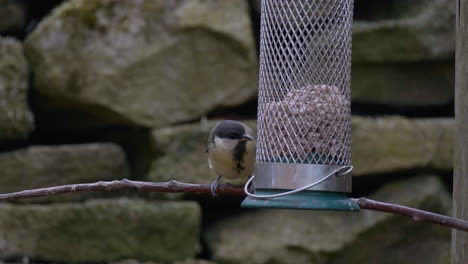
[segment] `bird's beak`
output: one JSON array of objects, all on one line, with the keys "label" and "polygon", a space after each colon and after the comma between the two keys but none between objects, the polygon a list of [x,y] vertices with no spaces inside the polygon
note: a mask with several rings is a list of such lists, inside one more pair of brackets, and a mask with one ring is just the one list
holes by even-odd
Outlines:
[{"label": "bird's beak", "polygon": [[243,137],[239,140],[242,141],[249,141],[254,140],[252,137],[246,134],[243,134]]}]

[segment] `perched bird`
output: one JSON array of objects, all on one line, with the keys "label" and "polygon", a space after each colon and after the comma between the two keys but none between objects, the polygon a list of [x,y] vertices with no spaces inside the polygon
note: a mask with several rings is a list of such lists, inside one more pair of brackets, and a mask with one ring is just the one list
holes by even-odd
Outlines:
[{"label": "perched bird", "polygon": [[224,120],[217,124],[212,131],[208,139],[208,146],[206,151],[208,154],[208,161],[210,169],[214,171],[218,177],[211,185],[211,192],[214,198],[217,196],[217,189],[222,176],[229,182],[245,180],[253,174],[255,162],[256,136],[252,129],[240,122],[231,120]]}]

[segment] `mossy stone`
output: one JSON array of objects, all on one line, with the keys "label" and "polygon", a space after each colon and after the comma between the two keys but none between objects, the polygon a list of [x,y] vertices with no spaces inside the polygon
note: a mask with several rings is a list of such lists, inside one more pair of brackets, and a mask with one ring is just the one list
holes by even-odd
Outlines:
[{"label": "mossy stone", "polygon": [[382,118],[367,118],[353,117],[352,122],[352,161],[354,166],[353,175],[358,176],[422,168],[428,168],[448,171],[453,169],[454,137],[455,122],[453,118],[440,118],[414,119],[396,116],[390,116]]},{"label": "mossy stone", "polygon": [[62,117],[63,126],[92,127],[98,125],[136,125],[148,127],[160,127],[193,120],[201,117],[218,107],[235,106],[255,97],[258,66],[247,4],[244,0],[221,1],[209,0],[172,1],[154,0],[130,1],[108,0],[73,0],[65,2],[51,12],[26,39],[25,46],[34,76],[34,86],[41,97],[37,101],[38,107],[45,112],[67,111],[91,116],[101,122],[70,122],[66,116]]},{"label": "mossy stone", "polygon": [[197,204],[193,202],[147,202],[143,200],[122,198],[106,200],[91,200],[84,203],[69,203],[45,205],[16,205],[4,204],[0,205],[0,235],[2,242],[0,253],[0,258],[11,258],[23,256],[47,261],[68,262],[99,262],[116,261],[126,259],[135,259],[165,263],[170,263],[174,261],[194,257],[199,248],[198,241],[200,222],[200,210]]},{"label": "mossy stone", "polygon": [[[401,16],[398,12],[391,17],[387,17],[384,19],[374,19],[370,21],[361,20],[357,21],[353,24],[353,51],[352,49],[353,62],[419,62],[431,60],[445,60],[453,58],[455,38],[455,2],[448,0],[429,0],[425,1],[414,1],[411,14]],[[398,1],[395,3],[406,5],[408,1]]]},{"label": "mossy stone", "polygon": [[[0,177],[0,193],[14,192],[23,190],[69,184],[86,183],[109,180],[113,180],[129,178],[129,167],[124,152],[118,145],[110,143],[94,143],[90,144],[63,145],[53,146],[31,146],[26,148],[0,153],[0,168],[2,168],[2,177]],[[72,193],[55,196],[36,198],[30,201],[34,202],[74,200],[95,195],[95,193]]]},{"label": "mossy stone", "polygon": [[399,107],[422,107],[445,106],[449,105],[453,102],[454,94],[454,66],[453,61],[446,61],[407,63],[355,63],[352,67],[352,90],[351,94],[353,103],[361,103],[373,105],[379,105]]},{"label": "mossy stone", "polygon": [[28,82],[29,74],[28,65],[24,56],[22,44],[18,41],[12,38],[0,37],[0,142],[23,140],[27,138],[34,128],[34,123],[33,116],[28,104]]}]

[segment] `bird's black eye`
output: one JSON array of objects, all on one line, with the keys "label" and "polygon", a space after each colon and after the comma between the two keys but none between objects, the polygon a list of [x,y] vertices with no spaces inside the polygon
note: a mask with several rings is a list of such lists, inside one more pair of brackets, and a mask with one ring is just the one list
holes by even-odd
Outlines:
[{"label": "bird's black eye", "polygon": [[236,139],[237,138],[236,134],[229,134],[228,133],[227,138],[232,139]]}]

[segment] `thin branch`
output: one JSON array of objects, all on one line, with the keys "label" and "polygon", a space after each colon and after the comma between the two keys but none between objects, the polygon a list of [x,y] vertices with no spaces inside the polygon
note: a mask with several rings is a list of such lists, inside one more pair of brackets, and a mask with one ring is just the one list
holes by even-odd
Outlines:
[{"label": "thin branch", "polygon": [[[191,193],[198,194],[210,194],[211,190],[210,185],[202,184],[194,184],[178,182],[173,180],[168,182],[161,182],[157,183],[151,182],[134,181],[123,179],[124,180],[104,181],[93,183],[75,184],[36,189],[4,194],[0,194],[0,201],[7,201],[46,196],[67,193],[91,191],[135,190],[145,192]],[[468,221],[413,208],[394,204],[380,202],[364,198],[354,199],[361,209],[391,213],[409,217],[415,221],[420,222],[429,222],[468,232]],[[227,185],[219,185],[217,193],[221,195],[227,195],[246,196],[242,188]]]},{"label": "thin branch", "polygon": [[364,209],[378,211],[391,213],[409,217],[413,220],[417,222],[429,222],[468,232],[468,222],[460,219],[443,215],[421,210],[413,208],[400,205],[381,202],[369,199],[363,197],[358,199],[354,199],[361,209]]},{"label": "thin branch", "polygon": [[[0,201],[9,201],[28,198],[32,198],[67,193],[91,191],[106,191],[129,190],[134,190],[146,192],[188,193],[205,194],[211,194],[210,185],[185,183],[179,182],[172,180],[168,182],[151,182],[133,181],[125,179],[121,180],[107,181],[102,181],[94,183],[73,184],[28,190],[26,190],[12,193],[0,194]],[[217,193],[227,195],[245,195],[243,189],[229,185],[219,185]]]}]

